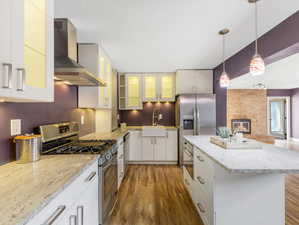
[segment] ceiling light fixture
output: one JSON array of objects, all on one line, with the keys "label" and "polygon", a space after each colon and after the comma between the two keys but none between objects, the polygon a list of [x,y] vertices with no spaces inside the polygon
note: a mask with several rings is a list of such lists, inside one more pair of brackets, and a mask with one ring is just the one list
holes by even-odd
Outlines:
[{"label": "ceiling light fixture", "polygon": [[260,0],[248,0],[249,3],[254,3],[255,5],[255,38],[256,36],[255,43],[255,54],[251,60],[249,69],[252,76],[258,76],[264,74],[265,70],[265,64],[263,59],[259,53],[258,52],[258,9],[257,2]]},{"label": "ceiling light fixture", "polygon": [[222,73],[220,77],[219,84],[220,82],[220,87],[225,88],[229,87],[230,79],[226,71],[225,62],[225,44],[226,38],[225,40],[225,35],[229,33],[229,29],[224,29],[220,31],[219,30],[219,35],[222,35],[223,39],[223,52],[222,57],[223,65],[223,69]]}]

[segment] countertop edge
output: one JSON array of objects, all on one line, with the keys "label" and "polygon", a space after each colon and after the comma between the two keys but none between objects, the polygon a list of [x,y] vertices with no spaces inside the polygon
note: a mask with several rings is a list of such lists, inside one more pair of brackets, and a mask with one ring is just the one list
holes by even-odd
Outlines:
[{"label": "countertop edge", "polygon": [[195,143],[186,135],[184,138],[197,148],[204,154],[212,160],[217,163],[223,168],[227,170],[229,173],[234,174],[262,174],[260,173],[267,174],[286,174],[299,173],[299,169],[236,169],[227,167],[227,166],[205,151],[201,149],[202,148]]},{"label": "countertop edge", "polygon": [[16,225],[26,225],[39,213],[50,204],[53,199],[54,199],[62,192],[68,187],[82,174],[96,161],[97,161],[99,157],[96,157],[96,158],[89,161],[84,167],[80,169],[80,171],[73,176],[63,185],[54,193],[52,194],[44,200],[42,204],[34,210],[21,222]]}]

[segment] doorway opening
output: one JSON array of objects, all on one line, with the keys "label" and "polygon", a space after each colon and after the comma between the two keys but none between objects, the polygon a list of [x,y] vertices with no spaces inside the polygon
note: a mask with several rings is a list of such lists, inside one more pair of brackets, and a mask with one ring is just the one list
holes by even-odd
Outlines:
[{"label": "doorway opening", "polygon": [[276,139],[282,139],[284,140],[289,139],[290,135],[290,97],[269,97],[268,100],[268,133]]}]

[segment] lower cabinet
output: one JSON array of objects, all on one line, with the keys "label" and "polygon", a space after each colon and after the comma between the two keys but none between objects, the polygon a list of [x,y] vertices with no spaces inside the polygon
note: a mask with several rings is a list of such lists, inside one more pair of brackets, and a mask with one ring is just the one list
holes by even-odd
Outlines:
[{"label": "lower cabinet", "polygon": [[48,225],[97,225],[99,224],[98,212],[98,201],[99,203],[98,194],[98,162],[96,161],[82,174],[77,178],[64,190],[59,194],[40,212],[31,219],[26,225],[39,225],[43,224]]},{"label": "lower cabinet", "polygon": [[129,161],[132,163],[152,162],[169,163],[176,163],[178,160],[178,141],[177,130],[167,130],[167,136],[163,137],[142,137],[141,131],[135,130],[130,132],[129,155]]}]

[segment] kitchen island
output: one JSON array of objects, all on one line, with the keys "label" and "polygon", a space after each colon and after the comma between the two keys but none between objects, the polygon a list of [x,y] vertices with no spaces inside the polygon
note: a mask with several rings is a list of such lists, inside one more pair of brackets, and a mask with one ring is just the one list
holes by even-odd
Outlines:
[{"label": "kitchen island", "polygon": [[198,210],[205,224],[206,225],[250,225],[254,224],[263,225],[285,225],[285,174],[292,173],[299,173],[299,153],[267,144],[262,144],[262,149],[230,150],[224,149],[214,144],[210,143],[210,136],[203,135],[201,136],[185,136],[184,139],[186,147],[192,146],[193,154],[193,174],[189,172],[190,165],[184,167],[184,181]]}]

